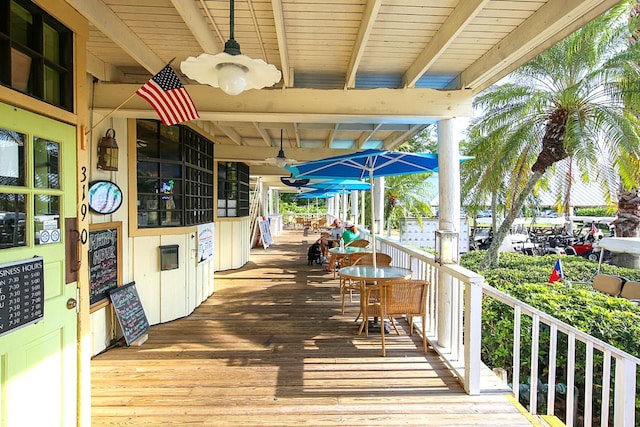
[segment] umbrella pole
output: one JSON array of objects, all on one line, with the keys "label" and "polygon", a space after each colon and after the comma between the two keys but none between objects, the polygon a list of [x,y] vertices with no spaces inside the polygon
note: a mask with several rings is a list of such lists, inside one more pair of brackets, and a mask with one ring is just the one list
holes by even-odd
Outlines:
[{"label": "umbrella pole", "polygon": [[373,261],[373,265],[374,271],[377,267],[376,243],[375,234],[375,217],[374,219],[375,212],[374,201],[375,197],[373,171],[373,167],[369,171],[371,198],[371,229],[372,245]]}]

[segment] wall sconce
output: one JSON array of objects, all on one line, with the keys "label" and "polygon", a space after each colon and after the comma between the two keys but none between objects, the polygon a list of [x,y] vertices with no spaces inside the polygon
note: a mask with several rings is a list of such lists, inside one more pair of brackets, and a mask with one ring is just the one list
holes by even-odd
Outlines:
[{"label": "wall sconce", "polygon": [[108,129],[104,137],[101,138],[98,144],[98,168],[103,170],[116,171],[118,170],[118,146],[115,137],[115,129]]},{"label": "wall sconce", "polygon": [[453,231],[437,230],[435,233],[435,250],[436,252],[434,261],[440,265],[447,264],[457,264],[459,260],[459,234]]}]

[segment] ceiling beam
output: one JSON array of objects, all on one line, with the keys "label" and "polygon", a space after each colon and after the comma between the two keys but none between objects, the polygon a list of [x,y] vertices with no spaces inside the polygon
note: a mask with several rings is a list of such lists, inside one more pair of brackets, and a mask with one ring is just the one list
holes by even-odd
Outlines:
[{"label": "ceiling beam", "polygon": [[157,73],[167,64],[168,60],[164,60],[154,53],[105,3],[99,0],[66,0],[66,1],[109,38],[128,54],[137,62],[153,75]]},{"label": "ceiling beam", "polygon": [[379,124],[373,128],[370,132],[367,132],[363,133],[363,135],[358,138],[356,142],[356,146],[358,149],[362,149],[363,145],[372,138],[376,131],[380,128],[381,124]]},{"label": "ceiling beam", "polygon": [[[236,96],[224,95],[219,89],[204,85],[186,85],[199,111],[201,120],[210,120],[216,122],[262,122],[349,123],[382,123],[409,124],[421,123],[428,124],[438,119],[461,117],[470,117],[472,110],[472,92],[468,90],[441,91],[430,89],[414,89],[323,90],[291,88],[286,90],[250,90]],[[95,104],[96,112],[110,112],[139,88],[139,85],[98,83],[95,88]],[[118,111],[114,113],[118,117],[155,117],[155,113],[150,105],[140,97],[135,97],[130,100]]]},{"label": "ceiling beam", "polygon": [[259,126],[259,124],[255,122],[253,122],[253,124],[256,129],[266,143],[268,147],[275,147],[274,142],[269,134],[263,127]]},{"label": "ceiling beam", "polygon": [[357,71],[368,42],[380,8],[382,0],[367,0],[362,18],[357,37],[355,41],[352,53],[346,74],[345,89],[354,88],[355,86]]},{"label": "ceiling beam", "polygon": [[412,65],[408,68],[403,77],[403,83],[404,87],[414,87],[416,83],[420,78],[435,62],[465,28],[477,15],[490,0],[466,0],[460,2],[428,43],[427,47],[421,52]]},{"label": "ceiling beam", "polygon": [[282,74],[283,78],[283,87],[294,87],[293,77],[293,73],[290,73],[289,67],[288,52],[286,34],[284,21],[284,17],[281,0],[272,0],[272,7],[277,40]]},{"label": "ceiling beam", "polygon": [[392,150],[408,140],[420,132],[424,129],[429,125],[419,124],[413,126],[405,132],[397,132],[393,134],[386,138],[383,142],[383,149]]},{"label": "ceiling beam", "polygon": [[235,131],[235,130],[228,126],[222,125],[218,123],[216,123],[216,125],[222,132],[227,137],[233,142],[237,145],[241,146],[245,145],[242,136]]},{"label": "ceiling beam", "polygon": [[619,3],[619,0],[550,0],[528,19],[492,48],[478,60],[469,66],[450,86],[458,88],[471,88],[477,93],[488,87],[551,46],[597,17],[613,6]]},{"label": "ceiling beam", "polygon": [[195,38],[205,53],[213,54],[222,51],[220,44],[213,37],[210,29],[201,11],[197,6],[197,3],[193,1],[175,0],[170,0],[176,10],[192,33]]},{"label": "ceiling beam", "polygon": [[327,138],[326,145],[325,143],[326,148],[331,148],[331,145],[335,138],[336,133],[340,127],[340,123],[335,123],[330,130],[329,134]]}]

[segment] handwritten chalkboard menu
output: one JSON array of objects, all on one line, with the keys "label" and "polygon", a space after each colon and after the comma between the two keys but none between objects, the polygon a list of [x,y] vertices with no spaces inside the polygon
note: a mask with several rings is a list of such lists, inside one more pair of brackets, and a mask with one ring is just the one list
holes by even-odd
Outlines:
[{"label": "handwritten chalkboard menu", "polygon": [[44,290],[43,257],[35,257],[30,259],[6,264],[0,264],[0,336],[10,331],[42,320],[44,316]]},{"label": "handwritten chalkboard menu", "polygon": [[110,291],[109,294],[122,329],[127,345],[129,345],[144,335],[149,330],[149,324],[142,306],[135,285],[135,281],[127,284]]},{"label": "handwritten chalkboard menu", "polygon": [[109,292],[117,287],[120,282],[120,264],[119,260],[121,255],[120,246],[120,223],[109,223],[92,226],[89,235],[89,255],[90,293],[90,303],[92,306],[102,302],[108,303],[108,296]]}]

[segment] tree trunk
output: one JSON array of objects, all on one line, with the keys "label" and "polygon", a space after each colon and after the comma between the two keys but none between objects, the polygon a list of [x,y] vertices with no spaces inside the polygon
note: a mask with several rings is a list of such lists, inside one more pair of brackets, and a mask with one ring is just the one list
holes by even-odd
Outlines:
[{"label": "tree trunk", "polygon": [[523,207],[527,198],[532,192],[536,184],[551,165],[569,156],[564,146],[564,138],[566,131],[566,123],[569,113],[567,110],[555,110],[550,114],[545,127],[545,133],[542,139],[542,148],[535,162],[531,168],[532,172],[524,188],[523,188],[499,229],[495,232],[490,246],[485,256],[480,264],[480,269],[485,270],[491,267],[497,266],[499,258],[499,248],[514,222],[516,217]]},{"label": "tree trunk", "polygon": [[[630,190],[626,190],[621,183],[618,192],[618,204],[617,219],[612,222],[615,227],[615,233],[617,237],[640,237],[640,196],[637,189]],[[612,258],[611,263],[618,266],[639,269],[640,267],[640,257],[632,254],[612,253]]]},{"label": "tree trunk", "polygon": [[497,231],[495,232],[490,246],[485,256],[480,264],[480,269],[485,270],[489,268],[497,266],[499,258],[499,249],[504,239],[508,233],[516,218],[518,212],[520,212],[527,198],[531,193],[537,182],[540,180],[544,173],[538,171],[531,174],[525,186],[514,203],[513,207],[509,212]]}]

